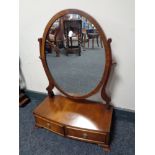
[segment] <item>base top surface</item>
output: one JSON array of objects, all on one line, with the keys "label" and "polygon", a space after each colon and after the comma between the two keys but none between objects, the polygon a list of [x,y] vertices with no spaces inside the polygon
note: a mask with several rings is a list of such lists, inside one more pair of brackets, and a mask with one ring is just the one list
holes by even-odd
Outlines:
[{"label": "base top surface", "polygon": [[37,106],[33,112],[35,114],[52,121],[60,123],[64,125],[91,130],[94,130],[104,132],[110,132],[110,129],[112,117],[113,108],[107,109],[106,105],[98,102],[95,102],[83,99],[84,100],[74,100],[67,98],[66,97],[57,95],[58,96],[51,97],[47,97]]}]

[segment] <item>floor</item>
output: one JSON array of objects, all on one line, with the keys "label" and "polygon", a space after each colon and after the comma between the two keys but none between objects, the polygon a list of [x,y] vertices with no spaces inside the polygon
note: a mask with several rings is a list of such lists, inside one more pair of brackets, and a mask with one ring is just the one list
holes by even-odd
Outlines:
[{"label": "floor", "polygon": [[46,58],[48,67],[53,77],[57,83],[57,84],[60,88],[66,92],[71,93],[79,94],[80,96],[88,93],[96,87],[101,80],[102,78],[105,66],[105,53],[104,48],[98,47],[95,43],[95,48],[86,48],[85,52],[82,48],[81,57],[80,55],[79,57],[77,53],[67,55],[66,57],[66,50],[62,48],[60,53],[60,57],[56,57],[56,56],[55,52],[49,53],[46,54]]},{"label": "floor", "polygon": [[[20,155],[104,155],[105,153],[102,148],[97,145],[83,142],[66,138],[63,137],[53,133],[45,129],[39,128],[35,128],[34,126],[33,109],[44,99],[45,95],[31,92],[27,92],[28,96],[30,97],[31,101],[28,105],[22,108],[20,108],[19,113],[20,133],[19,131],[20,139]],[[115,110],[114,113],[111,140],[111,151],[107,154],[110,155],[134,155],[135,153],[135,128],[134,113],[119,110]]]}]

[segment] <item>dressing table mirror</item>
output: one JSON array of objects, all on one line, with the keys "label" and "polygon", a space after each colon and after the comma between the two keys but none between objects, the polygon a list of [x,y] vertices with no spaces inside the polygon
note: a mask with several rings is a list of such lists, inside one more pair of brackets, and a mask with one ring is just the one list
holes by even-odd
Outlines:
[{"label": "dressing table mirror", "polygon": [[[106,151],[110,150],[110,137],[113,108],[110,104],[111,99],[106,92],[106,86],[112,66],[112,57],[110,44],[112,40],[106,38],[105,34],[101,27],[95,19],[88,14],[82,11],[74,9],[67,9],[59,12],[51,18],[44,30],[43,37],[38,39],[40,47],[40,58],[49,82],[47,89],[48,95],[33,111],[36,126],[45,128],[53,132],[63,136],[83,141],[97,144],[104,148]],[[94,95],[100,91],[103,102],[93,101],[87,98]],[[53,89],[55,87],[60,91],[62,95],[58,95],[54,94]]]}]

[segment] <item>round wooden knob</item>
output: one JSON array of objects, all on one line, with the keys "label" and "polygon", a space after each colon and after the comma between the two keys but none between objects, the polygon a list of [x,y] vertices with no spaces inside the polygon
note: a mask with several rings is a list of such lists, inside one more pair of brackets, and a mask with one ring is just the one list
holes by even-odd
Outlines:
[{"label": "round wooden knob", "polygon": [[47,123],[47,127],[50,128],[51,127],[50,123]]},{"label": "round wooden knob", "polygon": [[83,133],[83,138],[87,138],[88,134],[87,136],[87,133]]}]

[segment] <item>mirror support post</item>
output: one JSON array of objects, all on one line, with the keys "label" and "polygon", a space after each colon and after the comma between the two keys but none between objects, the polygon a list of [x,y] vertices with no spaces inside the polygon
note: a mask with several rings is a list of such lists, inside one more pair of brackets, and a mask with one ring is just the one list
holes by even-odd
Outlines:
[{"label": "mirror support post", "polygon": [[[104,98],[102,99],[106,101],[107,108],[110,109],[111,105],[110,107],[111,97],[107,95],[109,94],[106,93],[106,86],[110,75],[111,69],[112,63],[113,65],[112,60],[108,60],[110,61],[110,68],[108,73],[104,84],[101,91],[101,97]],[[110,56],[111,54],[111,45],[112,39],[110,38],[109,37],[107,41],[110,52]]]},{"label": "mirror support post", "polygon": [[[46,89],[48,93],[49,97],[53,97],[54,96],[54,92],[51,90],[54,88],[54,84],[49,83],[49,85]],[[45,59],[42,58],[41,53],[42,39],[43,38],[38,38],[39,46],[40,53],[40,57],[38,58],[40,58],[43,65],[44,66],[45,66],[45,62],[46,64]],[[46,68],[44,68],[44,69],[47,74]],[[48,74],[47,77],[49,78]]]}]

